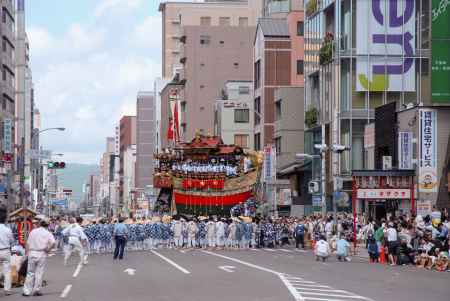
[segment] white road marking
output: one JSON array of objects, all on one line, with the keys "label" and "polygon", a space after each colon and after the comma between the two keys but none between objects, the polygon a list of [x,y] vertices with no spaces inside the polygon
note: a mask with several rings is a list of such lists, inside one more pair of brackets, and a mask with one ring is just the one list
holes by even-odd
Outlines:
[{"label": "white road marking", "polygon": [[128,268],[123,271],[126,273],[128,273],[129,276],[134,276],[136,271],[137,270],[130,268]]},{"label": "white road marking", "polygon": [[248,250],[259,252],[260,250],[255,248],[251,248]]},{"label": "white road marking", "polygon": [[186,250],[178,250],[182,253],[185,254],[186,252]]},{"label": "white road marking", "polygon": [[60,298],[66,298],[70,291],[72,287],[72,285],[70,284],[66,286],[62,292],[60,296]]},{"label": "white road marking", "polygon": [[233,266],[219,266],[218,268],[225,271],[229,273],[233,273],[235,268],[237,267]]},{"label": "white road marking", "polygon": [[203,251],[201,252],[214,256],[219,257],[232,261],[239,263],[243,265],[247,266],[260,270],[270,273],[276,274],[277,276],[281,274],[281,273],[278,272],[270,269],[253,264],[234,258],[219,254],[208,251],[201,250]]},{"label": "white road marking", "polygon": [[296,252],[303,253],[307,253],[308,251],[301,249],[295,249]]},{"label": "white road marking", "polygon": [[355,299],[368,300],[370,300],[362,296],[354,295],[350,295],[334,294],[320,293],[312,292],[308,292],[302,291],[301,293],[305,299],[309,298],[304,296],[305,295],[322,296],[331,297],[341,297]]},{"label": "white road marking", "polygon": [[[361,300],[372,301],[372,299],[357,295],[347,291],[337,290],[329,286],[322,285],[313,281],[307,281],[300,277],[290,276],[289,274],[281,273],[271,269],[267,268],[231,257],[207,251],[201,251],[204,253],[239,263],[246,266],[263,271],[274,274],[280,278],[280,279],[287,288],[296,301],[316,300],[317,301],[321,300],[326,301],[345,301],[358,299]],[[318,291],[313,291],[314,288],[327,288],[329,293],[321,293]],[[335,299],[339,298],[343,299]]]},{"label": "white road marking", "polygon": [[152,250],[151,252],[159,257],[179,270],[185,274],[190,274],[190,272],[173,261],[166,257],[162,255],[157,252]]},{"label": "white road marking", "polygon": [[76,278],[79,274],[82,268],[82,264],[81,263],[79,264],[78,265],[73,275],[74,278]]},{"label": "white road marking", "polygon": [[279,249],[280,251],[288,253],[292,253],[293,251],[286,249]]},{"label": "white road marking", "polygon": [[276,251],[275,249],[265,248],[263,249],[266,251],[273,252],[277,252]]},{"label": "white road marking", "polygon": [[295,301],[303,301],[305,300],[302,296],[296,289],[285,277],[285,276],[280,274],[279,277],[283,283],[287,288],[293,297],[294,297]]}]

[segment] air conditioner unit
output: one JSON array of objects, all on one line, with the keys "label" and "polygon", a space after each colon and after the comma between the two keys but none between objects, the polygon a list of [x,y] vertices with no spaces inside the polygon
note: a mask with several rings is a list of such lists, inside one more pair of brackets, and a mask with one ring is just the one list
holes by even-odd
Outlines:
[{"label": "air conditioner unit", "polygon": [[319,181],[310,181],[308,184],[308,190],[310,194],[314,194],[319,192],[320,188]]}]

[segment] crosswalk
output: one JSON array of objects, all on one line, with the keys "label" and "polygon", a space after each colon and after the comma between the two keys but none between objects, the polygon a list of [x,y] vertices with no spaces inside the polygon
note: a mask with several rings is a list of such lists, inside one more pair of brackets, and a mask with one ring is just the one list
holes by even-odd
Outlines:
[{"label": "crosswalk", "polygon": [[312,281],[307,281],[300,277],[297,277],[286,274],[280,274],[279,276],[281,280],[289,290],[294,297],[296,301],[359,301],[357,300],[373,301],[366,297],[362,296],[343,290],[336,289],[330,286],[325,285]]}]

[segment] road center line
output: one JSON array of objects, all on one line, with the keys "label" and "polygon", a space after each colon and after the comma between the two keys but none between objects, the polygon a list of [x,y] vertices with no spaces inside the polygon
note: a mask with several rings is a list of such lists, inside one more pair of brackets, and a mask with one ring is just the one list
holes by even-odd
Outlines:
[{"label": "road center line", "polygon": [[179,270],[185,274],[190,274],[190,272],[173,261],[166,257],[162,255],[157,252],[152,250],[151,252],[159,257]]},{"label": "road center line", "polygon": [[79,264],[78,265],[73,275],[74,278],[76,278],[79,274],[82,268],[82,264],[81,263]]},{"label": "road center line", "polygon": [[62,292],[60,296],[60,298],[66,298],[70,291],[72,287],[72,285],[70,284],[66,286]]}]

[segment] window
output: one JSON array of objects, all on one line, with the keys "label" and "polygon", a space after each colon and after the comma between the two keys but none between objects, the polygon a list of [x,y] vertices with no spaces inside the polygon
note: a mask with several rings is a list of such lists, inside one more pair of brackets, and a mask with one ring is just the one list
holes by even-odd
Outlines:
[{"label": "window", "polygon": [[254,141],[255,147],[255,151],[257,151],[261,150],[261,135],[262,134],[258,133],[254,135]]},{"label": "window", "polygon": [[5,112],[7,109],[7,105],[8,99],[7,101],[6,97],[3,97],[2,102],[2,108]]},{"label": "window", "polygon": [[187,127],[186,123],[182,123],[181,126],[181,131],[183,135],[186,133]]},{"label": "window", "polygon": [[283,138],[279,137],[276,137],[274,140],[276,152],[276,154],[278,157],[281,153],[281,139]]},{"label": "window", "polygon": [[249,121],[249,109],[235,109],[234,112],[234,122],[237,123],[248,123]]},{"label": "window", "polygon": [[200,25],[205,26],[210,26],[211,24],[211,17],[201,17],[200,20]]},{"label": "window", "polygon": [[302,21],[298,21],[297,24],[297,35],[300,36],[304,36],[304,22]]},{"label": "window", "polygon": [[256,97],[254,101],[254,125],[259,125],[260,123],[260,116],[261,110],[260,97]]},{"label": "window", "polygon": [[208,35],[201,35],[200,38],[200,44],[202,45],[206,45],[210,44],[210,36]]},{"label": "window", "polygon": [[304,61],[302,60],[297,60],[297,75],[303,75],[304,73]]},{"label": "window", "polygon": [[182,101],[181,104],[181,111],[182,113],[186,112],[186,101]]},{"label": "window", "polygon": [[2,80],[5,81],[7,80],[7,72],[5,67],[3,67],[2,72]]},{"label": "window", "polygon": [[242,27],[247,27],[248,25],[248,18],[246,17],[239,17],[239,26]]},{"label": "window", "polygon": [[219,26],[230,26],[230,17],[220,17],[219,20]]},{"label": "window", "polygon": [[4,52],[8,51],[7,50],[7,43],[5,39],[3,39],[2,44],[3,53]]},{"label": "window", "polygon": [[282,116],[282,101],[281,99],[279,100],[275,103],[275,119],[276,121],[281,120]]},{"label": "window", "polygon": [[239,95],[248,95],[250,92],[250,87],[246,86],[240,86],[239,85],[238,90]]},{"label": "window", "polygon": [[260,79],[261,81],[260,74],[261,76],[260,69],[260,60],[258,60],[254,65],[254,85],[255,89],[259,88],[260,86]]},{"label": "window", "polygon": [[248,146],[248,135],[242,134],[235,134],[234,137],[234,144],[239,146],[243,148],[247,148]]}]

